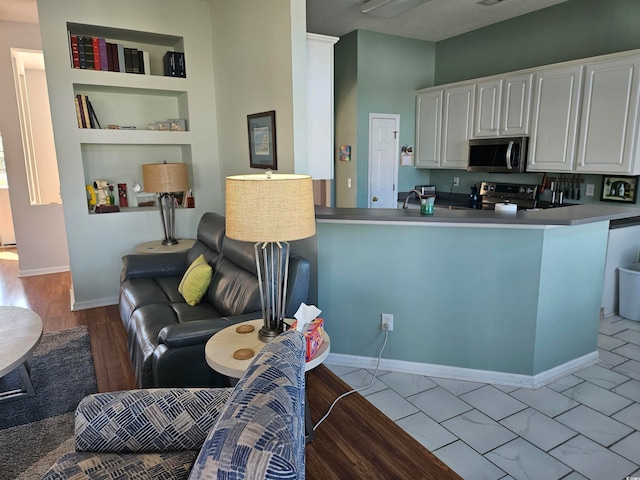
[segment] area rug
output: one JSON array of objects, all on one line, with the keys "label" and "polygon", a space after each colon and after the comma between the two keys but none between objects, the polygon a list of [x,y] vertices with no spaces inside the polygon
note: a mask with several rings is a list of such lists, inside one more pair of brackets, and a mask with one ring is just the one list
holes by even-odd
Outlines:
[{"label": "area rug", "polygon": [[[42,341],[33,354],[31,375],[36,395],[30,398],[22,398],[0,403],[0,464],[2,468],[0,478],[5,479],[39,478],[60,455],[73,450],[73,412],[82,398],[88,394],[98,392],[87,327],[82,326],[71,329],[44,334]],[[19,376],[13,372],[0,380],[0,389],[5,390],[19,386]]]}]

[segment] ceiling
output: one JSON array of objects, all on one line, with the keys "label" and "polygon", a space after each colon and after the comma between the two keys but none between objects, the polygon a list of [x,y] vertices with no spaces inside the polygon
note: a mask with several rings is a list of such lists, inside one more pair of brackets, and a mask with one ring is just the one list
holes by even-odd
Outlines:
[{"label": "ceiling", "polygon": [[492,6],[479,5],[477,0],[431,0],[402,14],[389,18],[382,18],[360,13],[360,6],[365,0],[306,0],[307,10],[307,32],[336,36],[342,36],[356,29],[368,30],[388,34],[431,41],[438,41],[534,11],[567,1],[568,0],[505,0]]},{"label": "ceiling", "polygon": [[[505,0],[492,6],[479,5],[477,0],[431,0],[402,14],[389,18],[382,18],[360,13],[360,5],[366,0],[306,0],[307,10],[307,32],[336,36],[342,36],[357,29],[363,29],[388,34],[431,41],[438,41],[537,10],[568,1],[566,0]],[[36,0],[0,0],[0,20],[30,23],[38,23],[38,18]]]}]

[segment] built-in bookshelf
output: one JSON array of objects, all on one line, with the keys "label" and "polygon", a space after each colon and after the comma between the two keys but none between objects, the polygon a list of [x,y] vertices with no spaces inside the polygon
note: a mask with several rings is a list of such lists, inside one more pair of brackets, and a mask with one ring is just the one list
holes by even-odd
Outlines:
[{"label": "built-in bookshelf", "polygon": [[[77,136],[81,151],[85,185],[90,186],[97,180],[105,180],[117,190],[117,184],[127,184],[128,207],[120,207],[120,212],[129,212],[148,207],[138,207],[138,198],[150,196],[133,190],[137,183],[144,187],[141,172],[142,164],[162,161],[192,163],[192,137],[189,128],[189,79],[179,75],[172,75],[165,69],[167,60],[175,53],[184,58],[182,37],[146,32],[67,22],[69,49],[69,65],[73,96],[69,100],[76,110]],[[97,54],[100,45],[115,45],[119,51],[143,52],[134,54],[145,62],[142,70],[131,71],[120,61],[120,67],[105,68],[102,62],[97,67],[94,61],[80,65],[77,59],[78,37],[86,46],[93,45]],[[88,122],[81,118],[83,103],[94,111],[95,121]],[[181,122],[179,131],[172,130],[169,126],[176,126],[176,122]],[[88,204],[87,211],[91,214],[92,210]],[[114,203],[119,204],[116,194]]]}]

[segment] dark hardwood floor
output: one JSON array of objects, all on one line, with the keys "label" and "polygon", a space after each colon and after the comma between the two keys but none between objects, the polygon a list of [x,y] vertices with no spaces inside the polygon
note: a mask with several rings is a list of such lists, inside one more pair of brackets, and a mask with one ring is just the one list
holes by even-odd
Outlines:
[{"label": "dark hardwood floor", "polygon": [[[316,430],[315,439],[306,449],[307,480],[406,479],[461,479],[457,475],[415,440],[375,408],[359,394],[355,393],[344,398],[338,403],[328,418]],[[70,311],[70,295],[71,277],[69,272],[18,278],[18,264],[15,249],[0,249],[0,305],[12,305],[33,309],[43,320],[45,333],[86,325],[89,332],[99,392],[105,392],[137,388],[126,348],[126,336],[116,305],[75,312]],[[322,365],[308,373],[307,390],[312,417],[315,422],[323,416],[334,399],[350,388],[326,367]]]}]

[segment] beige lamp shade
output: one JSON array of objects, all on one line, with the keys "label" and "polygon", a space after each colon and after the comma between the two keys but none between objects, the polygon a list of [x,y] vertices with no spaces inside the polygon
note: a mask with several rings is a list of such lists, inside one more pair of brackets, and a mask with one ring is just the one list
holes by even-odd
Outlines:
[{"label": "beige lamp shade", "polygon": [[189,189],[187,166],[183,163],[161,163],[159,164],[142,164],[142,171],[144,190],[147,192],[165,193],[178,192],[183,192]]},{"label": "beige lamp shade", "polygon": [[316,231],[312,178],[307,175],[283,174],[256,174],[231,176],[226,178],[226,235],[232,239],[251,242],[267,242],[290,241],[306,238],[314,235]]}]

